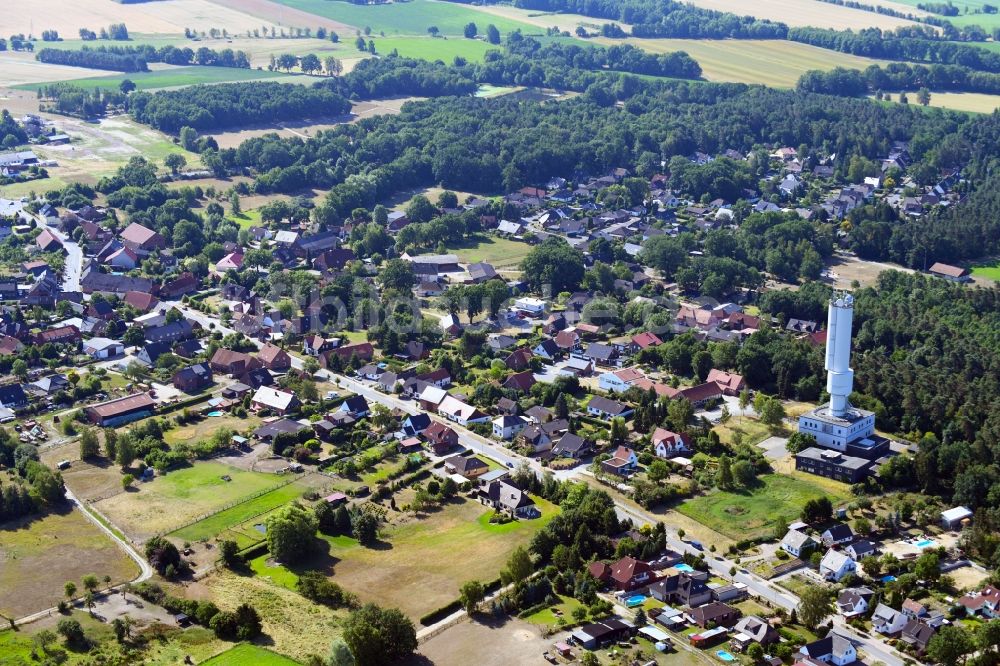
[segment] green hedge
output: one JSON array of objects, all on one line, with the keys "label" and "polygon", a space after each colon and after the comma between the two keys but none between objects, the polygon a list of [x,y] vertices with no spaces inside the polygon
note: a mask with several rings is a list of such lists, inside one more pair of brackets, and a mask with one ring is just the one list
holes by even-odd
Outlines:
[{"label": "green hedge", "polygon": [[426,614],[419,619],[420,624],[424,626],[430,626],[461,609],[462,605],[460,601],[456,599],[448,604]]}]

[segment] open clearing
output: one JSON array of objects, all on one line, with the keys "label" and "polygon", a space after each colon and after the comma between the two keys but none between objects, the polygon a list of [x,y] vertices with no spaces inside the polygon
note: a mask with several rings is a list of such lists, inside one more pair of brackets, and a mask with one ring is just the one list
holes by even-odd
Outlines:
[{"label": "open clearing", "polygon": [[[800,43],[778,40],[701,40],[679,39],[631,39],[627,42],[654,53],[685,51],[701,65],[704,78],[710,81],[757,83],[780,88],[793,88],[800,76],[808,70],[830,70],[836,67],[863,69],[873,64],[883,64],[887,62],[845,54]],[[594,38],[594,42],[608,46],[620,44],[621,40]],[[824,7],[838,7],[817,2]]]},{"label": "open clearing", "polygon": [[375,37],[384,32],[388,35],[427,35],[427,27],[436,26],[443,35],[463,35],[464,25],[475,21],[483,33],[488,24],[492,23],[504,34],[520,29],[526,34],[542,32],[537,27],[523,22],[498,16],[487,16],[482,12],[470,6],[432,0],[413,0],[409,2],[374,5],[358,5],[340,0],[279,0],[281,5],[360,28],[370,27]]},{"label": "open clearing", "polygon": [[[288,74],[263,70],[236,68],[201,66],[194,65],[163,68],[147,72],[140,72],[95,76],[84,78],[65,79],[67,83],[86,89],[118,89],[122,81],[126,79],[131,80],[141,90],[154,90],[194,85],[259,80],[275,80],[283,82],[304,84],[316,81],[319,77]],[[16,86],[20,89],[35,91],[52,80],[46,78],[45,82],[30,83]],[[88,73],[93,70],[83,70]]]},{"label": "open clearing", "polygon": [[978,280],[985,280],[989,281],[1000,282],[1000,261],[992,263],[980,265],[972,267],[972,275]]},{"label": "open clearing", "polygon": [[[538,498],[534,498],[543,516],[534,520],[523,520],[503,525],[491,525],[488,521],[493,511],[477,502],[465,500],[447,505],[421,519],[409,519],[403,524],[383,528],[384,543],[369,549],[346,537],[329,537],[325,539],[329,546],[328,561],[332,563],[334,580],[360,597],[361,601],[397,607],[414,619],[457,598],[459,587],[469,580],[491,581],[497,578],[511,551],[519,545],[524,545],[558,513],[558,507]],[[285,567],[273,566],[271,576],[277,584],[294,585]],[[462,563],[456,572],[455,563]]]},{"label": "open clearing", "polygon": [[[76,38],[80,28],[99,29],[113,23],[125,23],[130,32],[180,34],[187,27],[198,29],[226,29],[230,32],[243,32],[249,29],[262,28],[262,20],[244,11],[205,0],[179,0],[134,4],[121,4],[106,0],[34,0],[19,5],[16,10],[0,13],[0,34],[30,33],[39,34],[42,30],[55,29],[63,36]],[[311,23],[300,23],[303,27]]]},{"label": "open clearing", "polygon": [[63,586],[66,581],[74,580],[81,589],[80,579],[85,575],[110,576],[114,585],[132,579],[140,573],[135,563],[112,541],[78,511],[68,510],[60,514],[50,514],[27,523],[20,521],[0,524],[0,614],[9,617],[19,617],[51,607],[64,597]]},{"label": "open clearing", "polygon": [[418,650],[427,660],[413,663],[431,663],[437,666],[466,666],[471,663],[480,666],[507,666],[511,664],[522,664],[526,666],[544,665],[548,663],[542,656],[560,636],[544,637],[540,628],[520,619],[512,618],[501,624],[486,624],[468,621],[453,626],[422,643]]},{"label": "open clearing", "polygon": [[[678,507],[678,511],[731,538],[742,539],[771,534],[777,526],[797,519],[804,503],[808,500],[831,494],[828,489],[822,488],[806,480],[778,474],[769,474],[759,477],[760,485],[749,492],[716,491],[686,501]],[[834,495],[831,500],[844,499]]]},{"label": "open clearing", "polygon": [[[96,507],[116,525],[137,540],[142,541],[155,535],[172,531],[202,516],[217,511],[238,500],[277,486],[284,480],[276,475],[244,471],[214,462],[197,462],[191,466],[168,472],[150,482],[137,484],[136,490],[121,493],[97,503]],[[222,480],[224,475],[230,477],[231,481]]]},{"label": "open clearing", "polygon": [[204,662],[204,666],[243,666],[250,664],[257,666],[295,666],[298,662],[263,648],[250,644],[240,644]]},{"label": "open clearing", "polygon": [[[704,8],[743,15],[751,15],[757,18],[786,23],[792,27],[811,26],[841,30],[848,29],[857,30],[872,27],[887,29],[917,25],[912,21],[813,0],[754,0],[750,3],[743,0],[691,0],[691,4]],[[886,0],[878,0],[876,4],[885,6],[916,15],[925,13],[913,6],[906,6]]]},{"label": "open clearing", "polygon": [[869,286],[874,284],[881,273],[888,270],[895,270],[910,273],[914,270],[894,264],[864,260],[853,255],[835,254],[826,261],[829,270],[835,275],[833,287],[844,289],[852,288],[852,283],[856,280],[863,286]]}]

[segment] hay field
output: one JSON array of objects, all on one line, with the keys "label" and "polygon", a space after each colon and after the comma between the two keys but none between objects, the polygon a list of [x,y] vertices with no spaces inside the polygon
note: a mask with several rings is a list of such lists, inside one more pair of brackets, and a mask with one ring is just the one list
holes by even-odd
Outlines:
[{"label": "hay field", "polygon": [[114,585],[132,579],[139,574],[137,565],[108,537],[78,511],[67,510],[27,522],[22,521],[0,524],[0,614],[16,618],[54,606],[64,597],[63,584],[72,579],[82,589],[80,581],[83,575],[111,576]]},{"label": "hay field", "polygon": [[[863,69],[872,64],[883,64],[887,62],[845,54],[794,42],[775,40],[701,40],[679,39],[632,39],[628,42],[653,53],[685,51],[701,65],[705,79],[716,82],[756,83],[779,88],[792,88],[804,72],[815,69],[828,70],[838,67]],[[592,41],[608,46],[621,41],[595,37]]]},{"label": "hay field", "polygon": [[[968,93],[938,92],[932,91],[929,106],[976,113],[991,113],[1000,107],[1000,95],[994,95],[978,93]],[[911,104],[915,103],[915,93],[907,93]],[[893,93],[892,101],[898,103],[898,93]]]},{"label": "hay field", "polygon": [[[37,36],[42,30],[55,29],[65,38],[76,38],[80,28],[99,29],[113,23],[125,23],[130,32],[149,34],[182,34],[186,27],[199,30],[214,28],[237,32],[264,27],[261,19],[238,8],[242,3],[233,3],[232,8],[206,0],[172,0],[135,4],[121,4],[108,0],[33,0],[17,4],[17,11],[0,12],[0,35],[34,32]],[[315,26],[315,21],[299,24]]]},{"label": "hay field", "polygon": [[32,53],[8,51],[0,52],[0,88],[19,85],[70,80],[84,77],[108,75],[106,71],[86,68],[41,63],[36,61]]},{"label": "hay field", "polygon": [[[743,15],[751,15],[757,18],[786,23],[793,27],[811,26],[841,30],[848,29],[857,30],[872,27],[887,29],[917,25],[912,21],[812,0],[754,0],[750,3],[743,0],[690,0],[692,4],[703,8]],[[878,0],[877,4],[916,15],[924,13],[916,8],[885,0]]]}]

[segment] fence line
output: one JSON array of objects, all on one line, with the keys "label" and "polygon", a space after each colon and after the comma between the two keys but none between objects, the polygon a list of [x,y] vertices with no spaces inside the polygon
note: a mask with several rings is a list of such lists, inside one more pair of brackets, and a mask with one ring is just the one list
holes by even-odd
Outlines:
[{"label": "fence line", "polygon": [[172,529],[168,532],[158,534],[157,536],[163,536],[184,529],[213,516],[235,507],[246,503],[298,481],[298,477],[294,477],[282,483],[280,483],[272,487],[263,489],[249,496],[243,497],[228,504],[218,509],[200,516],[178,527]]}]

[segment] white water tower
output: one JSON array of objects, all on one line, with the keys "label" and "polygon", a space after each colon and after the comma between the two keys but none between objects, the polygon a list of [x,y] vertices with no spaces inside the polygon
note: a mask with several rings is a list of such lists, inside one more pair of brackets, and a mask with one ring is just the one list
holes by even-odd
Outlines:
[{"label": "white water tower", "polygon": [[830,395],[829,413],[833,416],[842,418],[850,407],[848,400],[853,388],[853,372],[850,366],[850,360],[853,314],[853,296],[845,292],[840,294],[834,293],[829,303],[825,368],[828,374],[827,381],[827,390]]}]

